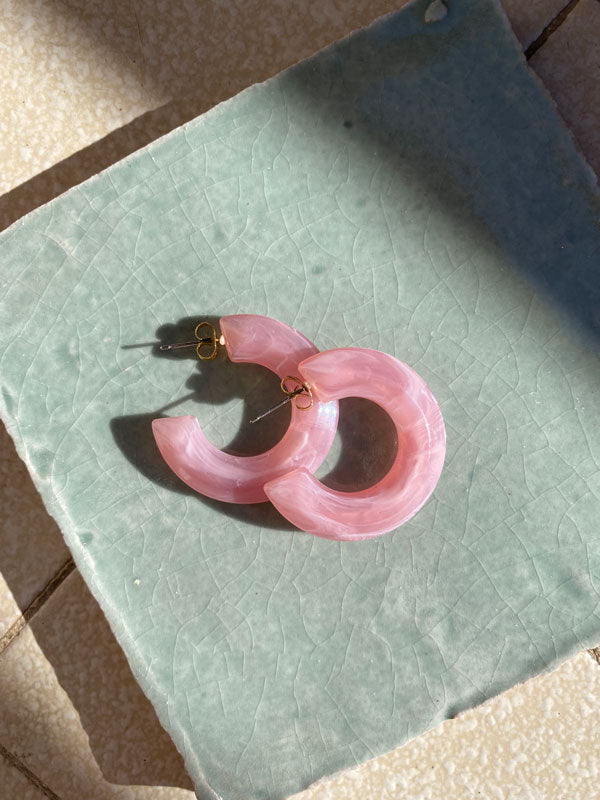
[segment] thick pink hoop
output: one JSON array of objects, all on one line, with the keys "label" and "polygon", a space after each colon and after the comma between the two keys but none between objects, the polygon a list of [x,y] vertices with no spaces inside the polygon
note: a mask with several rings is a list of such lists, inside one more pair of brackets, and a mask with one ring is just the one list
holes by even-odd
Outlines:
[{"label": "thick pink hoop", "polygon": [[326,487],[307,470],[300,468],[269,482],[265,487],[267,496],[283,515],[299,528],[320,537],[341,540],[357,540],[374,537],[390,531],[407,521],[422,507],[434,489],[442,470],[446,447],[445,430],[441,412],[435,399],[422,378],[409,367],[391,356],[378,351],[359,348],[343,348],[315,354],[299,365],[300,376],[313,388],[321,399],[331,401],[350,396],[366,398],[378,404],[390,415],[398,433],[398,452],[390,471],[375,486],[353,493],[338,492]]},{"label": "thick pink hoop", "polygon": [[[190,416],[157,419],[152,422],[154,436],[163,458],[178,477],[196,491],[211,498],[233,503],[259,503],[267,500],[263,484],[299,467],[312,471],[317,469],[329,451],[337,429],[338,401],[322,402],[315,396],[313,404],[308,410],[301,410],[292,402],[291,423],[284,436],[274,447],[262,454],[247,457],[231,455],[218,450],[205,436],[196,417]],[[319,352],[315,345],[292,327],[268,317],[252,315],[234,315],[221,318],[220,325],[229,357],[234,362],[256,363],[269,368],[282,379],[287,375],[297,375],[299,362]]]}]

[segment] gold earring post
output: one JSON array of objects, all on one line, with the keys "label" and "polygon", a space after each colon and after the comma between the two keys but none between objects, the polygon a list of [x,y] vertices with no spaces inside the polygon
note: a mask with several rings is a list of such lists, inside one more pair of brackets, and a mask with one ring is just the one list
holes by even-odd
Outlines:
[{"label": "gold earring post", "polygon": [[[225,344],[224,335],[218,336],[215,328],[210,322],[204,321],[197,325],[194,332],[195,340],[186,342],[159,345],[159,350],[164,351],[171,351],[186,348],[195,347],[197,356],[202,360],[209,361],[215,359],[218,353],[218,348]],[[301,405],[296,399],[295,406],[298,410],[307,410],[313,406],[313,397],[311,389],[307,383],[295,376],[287,375],[280,382],[281,389],[287,397],[282,400],[255,418],[250,420],[250,424],[254,424],[300,396],[305,396],[308,400],[307,405]],[[208,329],[209,335],[204,337],[202,334],[203,329]],[[202,348],[210,347],[209,354],[204,354]],[[291,389],[286,386],[288,382],[293,383],[295,388]]]},{"label": "gold earring post", "polygon": [[[191,347],[195,347],[198,358],[202,360],[214,360],[218,354],[218,349],[220,345],[224,345],[225,341],[223,336],[218,337],[215,327],[209,322],[205,321],[199,323],[196,327],[194,333],[196,340],[188,342],[160,345],[159,349],[162,351],[169,351]],[[209,329],[210,336],[202,336],[200,332],[204,328]],[[210,346],[210,352],[207,354],[203,354],[202,347]]]},{"label": "gold earring post", "polygon": [[[287,375],[281,381],[281,389],[287,396],[282,400],[255,418],[250,420],[250,424],[254,424],[280,408],[300,395],[304,395],[308,397],[310,402],[306,405],[300,405],[296,401],[295,406],[300,410],[307,410],[313,406],[313,399],[312,392],[308,384],[296,377]],[[287,388],[286,383],[291,380],[297,385],[293,390]]]}]

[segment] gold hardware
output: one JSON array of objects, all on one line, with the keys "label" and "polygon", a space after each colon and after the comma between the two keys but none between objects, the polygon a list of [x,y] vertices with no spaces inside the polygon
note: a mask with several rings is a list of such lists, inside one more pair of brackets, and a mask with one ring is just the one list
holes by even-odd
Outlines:
[{"label": "gold hardware", "polygon": [[[161,345],[159,349],[162,351],[168,351],[191,347],[195,347],[198,359],[209,361],[217,358],[219,345],[224,345],[224,336],[218,337],[214,325],[207,321],[202,321],[196,327],[194,333],[196,341],[178,343]],[[198,332],[203,328],[208,328],[210,332],[210,336],[204,337]],[[202,352],[202,348],[210,346],[210,353],[205,356]]]},{"label": "gold hardware", "polygon": [[[312,392],[309,386],[306,382],[301,381],[298,377],[289,375],[281,379],[281,388],[284,393],[288,395],[289,399],[296,398],[294,406],[300,410],[307,410],[313,406],[313,397]],[[307,395],[310,402],[306,405],[300,405],[298,401],[298,397],[303,394]],[[287,381],[294,381],[296,384],[296,388],[292,390],[287,389],[286,384]]]},{"label": "gold hardware", "polygon": [[[199,323],[195,329],[194,334],[199,343],[196,346],[196,352],[199,359],[209,361],[216,358],[218,354],[219,341],[215,327],[209,322],[205,321]],[[210,332],[210,337],[202,337],[199,332],[203,328],[208,328]],[[211,346],[211,352],[207,355],[202,355],[201,348],[207,345]]]},{"label": "gold hardware", "polygon": [[[223,335],[219,337],[213,324],[206,320],[197,324],[194,331],[195,341],[160,345],[160,351],[169,351],[184,348],[195,347],[196,353],[199,359],[206,361],[214,360],[217,356],[219,346],[226,344]],[[302,411],[310,409],[314,402],[312,391],[309,385],[296,376],[286,375],[280,382],[281,389],[287,397],[254,419],[249,423],[255,423],[294,399],[295,408]],[[287,382],[293,382],[294,388],[288,388]],[[301,395],[308,401],[302,404],[300,400]],[[209,332],[208,336],[201,335],[205,329]],[[210,348],[209,353],[204,349]]]},{"label": "gold hardware", "polygon": [[[307,410],[313,406],[313,399],[312,392],[308,384],[302,381],[298,377],[288,375],[282,379],[280,384],[282,391],[287,395],[284,399],[258,416],[250,421],[251,424],[255,423],[275,411],[282,407],[293,399],[295,399],[295,407],[299,410]],[[310,402],[306,405],[300,405],[297,398],[302,395],[307,395]],[[296,385],[295,389],[288,389],[286,385],[287,381],[294,381]]]}]

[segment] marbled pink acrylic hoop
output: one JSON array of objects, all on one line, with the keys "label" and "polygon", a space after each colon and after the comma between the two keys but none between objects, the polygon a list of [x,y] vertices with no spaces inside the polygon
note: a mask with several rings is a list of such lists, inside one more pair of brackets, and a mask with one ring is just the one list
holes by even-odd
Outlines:
[{"label": "marbled pink acrylic hoop", "polygon": [[319,353],[302,362],[298,367],[300,375],[310,386],[315,396],[324,401],[333,401],[350,396],[366,398],[380,405],[390,416],[397,430],[398,450],[392,467],[383,479],[370,488],[352,493],[336,491],[326,487],[306,469],[300,468],[272,480],[265,487],[266,495],[282,514],[300,529],[321,537],[340,540],[359,540],[380,535],[396,528],[408,520],[423,506],[435,487],[441,473],[446,449],[445,428],[438,404],[422,378],[409,367],[395,358],[379,351],[359,348],[342,348]]},{"label": "marbled pink acrylic hoop", "polygon": [[[271,449],[258,455],[244,457],[225,453],[210,443],[203,433],[196,417],[190,416],[157,419],[152,422],[154,436],[163,458],[178,477],[196,491],[211,498],[233,503],[259,503],[267,500],[263,484],[297,468],[303,468],[310,472],[317,469],[329,451],[337,429],[338,404],[335,400],[322,402],[313,397],[313,405],[307,410],[301,410],[292,402],[290,426],[280,441]],[[268,317],[253,315],[232,315],[220,319],[221,330],[229,357],[234,362],[256,363],[268,368],[282,378],[288,375],[297,375],[300,362],[319,352],[315,345],[292,327]]]}]

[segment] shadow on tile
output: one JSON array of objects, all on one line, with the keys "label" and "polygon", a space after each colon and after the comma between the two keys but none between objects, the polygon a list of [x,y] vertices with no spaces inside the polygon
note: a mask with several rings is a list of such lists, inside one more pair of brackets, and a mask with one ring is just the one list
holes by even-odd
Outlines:
[{"label": "shadow on tile", "polygon": [[[92,752],[107,781],[124,785],[136,784],[192,788],[180,755],[159,722],[153,707],[141,691],[103,614],[79,574],[75,571],[55,592],[31,621],[30,625],[40,646],[72,703],[88,736]],[[0,424],[1,484],[3,523],[0,527],[0,545],[2,574],[20,610],[24,612],[69,558],[69,552],[54,520],[48,515],[24,465],[17,455],[4,426]],[[16,619],[2,620],[8,628]],[[73,764],[81,755],[73,753]]]},{"label": "shadow on tile", "polygon": [[[192,788],[180,755],[160,724],[152,706],[141,691],[102,612],[77,571],[59,587],[29,624],[39,645],[80,718],[96,761],[106,781],[122,785],[150,785]],[[2,568],[13,595],[20,599],[22,612],[69,556],[60,531],[49,517],[23,463],[19,460],[5,431],[1,430],[7,466],[4,488],[15,501],[15,524],[3,525],[0,534],[3,556]],[[323,470],[325,483],[339,489],[361,488],[377,480],[387,470],[396,450],[395,432],[388,416],[374,404],[351,397],[341,402],[338,448],[333,450],[330,463]],[[277,414],[259,436],[256,427],[247,424],[248,419],[279,396],[279,381],[271,372],[255,365],[235,365],[225,360],[218,364],[201,364],[193,357],[198,369],[189,382],[192,396],[199,402],[220,404],[238,396],[246,399],[243,421],[228,448],[244,453],[252,453],[275,443],[289,424],[289,409]],[[191,493],[201,502],[217,505],[222,511],[267,528],[291,529],[289,523],[269,504],[238,507],[199,497],[172,475],[156,451],[149,423],[159,412],[113,420],[112,432],[123,453],[149,478],[176,491]],[[188,333],[191,320],[185,319],[158,332],[161,341],[176,341]],[[83,756],[74,752],[73,761]]]},{"label": "shadow on tile", "polygon": [[[25,610],[54,575],[69,558],[70,554],[57,525],[49,516],[23,462],[17,454],[14,445],[3,424],[0,421],[0,507],[2,511],[2,523],[0,533],[1,572],[21,612]],[[15,618],[2,620],[6,627],[15,622]]]},{"label": "shadow on tile", "polygon": [[[33,619],[30,625],[37,642],[55,671],[58,681],[69,697],[89,738],[91,751],[106,780],[119,785],[154,785],[193,789],[180,755],[159,722],[153,707],[141,691],[115,638],[101,610],[78,572],[74,572],[55,593],[42,610]],[[81,756],[73,753],[73,764]]]},{"label": "shadow on tile", "polygon": [[[242,415],[238,428],[229,442],[221,448],[226,452],[244,456],[259,454],[271,448],[282,438],[290,423],[290,409],[287,405],[255,425],[249,421],[281,399],[281,392],[278,377],[263,366],[230,362],[223,350],[215,361],[199,361],[193,348],[173,352],[160,350],[160,345],[190,340],[196,324],[204,319],[219,329],[219,317],[201,314],[193,318],[183,318],[172,324],[161,326],[156,332],[157,344],[143,343],[139,347],[152,347],[153,356],[177,360],[188,359],[193,373],[185,385],[191,392],[161,408],[147,413],[113,418],[110,425],[114,441],[127,459],[147,478],[169,490],[188,495],[226,515],[266,528],[294,530],[293,526],[269,503],[244,505],[225,503],[201,496],[186,485],[174,474],[160,456],[151,429],[152,420],[167,415],[176,416],[182,413],[194,413],[194,404],[218,407],[233,400],[244,400]],[[326,485],[341,491],[356,491],[371,485],[385,475],[391,466],[397,450],[396,430],[389,416],[379,407],[369,401],[356,398],[346,398],[340,402],[340,416],[336,440],[331,456],[319,472],[319,476]],[[192,406],[181,410],[181,403],[192,401]]]},{"label": "shadow on tile", "polygon": [[[148,112],[41,173],[0,197],[0,231],[26,214],[152,141],[255,83],[262,81],[351,31],[369,23],[375,18],[398,8],[399,3],[382,0],[352,4],[333,16],[326,11],[321,14],[317,6],[307,18],[303,4],[283,8],[280,4],[268,3],[260,10],[254,5],[238,6],[233,17],[228,8],[209,2],[189,3],[184,0],[174,0],[167,16],[156,0],[136,0],[135,14],[126,5],[109,0],[95,8],[76,9],[56,4],[52,13],[69,15],[69,24],[78,26],[80,39],[96,51],[105,51],[106,60],[123,63],[130,62],[129,76],[148,88],[152,97],[173,98],[157,109]],[[261,37],[261,28],[265,33],[267,46],[256,46],[257,35]],[[232,23],[237,35],[231,36]],[[199,87],[190,93],[191,85]]]},{"label": "shadow on tile", "polygon": [[0,197],[0,231],[4,229],[21,217],[44,204],[140,148],[201,113],[212,105],[206,98],[189,95],[183,100],[172,101],[157,109],[144,114],[35,176]]},{"label": "shadow on tile", "polygon": [[[518,272],[546,298],[574,321],[579,333],[597,340],[600,335],[600,285],[595,278],[595,232],[586,227],[591,203],[598,211],[600,203],[591,193],[591,183],[575,173],[568,135],[559,122],[550,102],[539,109],[544,119],[534,130],[526,114],[522,116],[517,100],[488,94],[490,75],[483,69],[473,73],[469,97],[438,97],[438,103],[429,103],[425,89],[422,104],[407,116],[402,94],[413,100],[410,80],[403,79],[406,55],[397,43],[379,46],[380,69],[389,71],[384,98],[378,85],[371,86],[349,69],[346,90],[351,104],[338,120],[339,109],[329,108],[331,131],[338,125],[346,127],[350,136],[360,135],[367,159],[375,147],[390,176],[407,170],[416,197],[434,201],[447,218],[456,218],[456,208],[468,209],[471,216],[463,221],[466,234],[483,223]],[[32,210],[205,111],[223,98],[190,93],[143,115],[0,197],[0,231]],[[319,76],[299,65],[293,71],[294,90],[300,93],[317,116],[328,107],[327,85],[319,85]],[[498,126],[493,139],[469,134],[472,144],[465,146],[464,133],[482,126],[491,114]],[[451,108],[452,125],[439,127],[439,119],[449,112],[440,107],[443,98],[444,107]],[[562,149],[550,152],[548,142],[558,136]],[[436,160],[435,152],[454,153],[453,159]],[[363,47],[367,62],[372,44],[365,35]],[[435,59],[424,47],[419,57]],[[439,43],[433,36],[426,47],[436,48]],[[477,103],[483,108],[477,117],[472,114]],[[440,79],[431,75],[433,91]],[[529,149],[522,147],[529,138]],[[505,84],[512,79],[507,72]],[[549,227],[548,219],[557,223]]]},{"label": "shadow on tile", "polygon": [[[473,106],[488,90],[486,71],[475,71],[464,102],[460,97],[444,99],[454,105],[453,126],[440,127],[435,81],[444,82],[431,70],[432,86],[422,86],[423,105],[408,116],[402,98],[407,89],[399,70],[404,54],[382,44],[381,59],[389,71],[386,85],[371,95],[355,75],[356,84],[348,89],[358,99],[353,121],[350,112],[331,122],[345,126],[351,136],[362,130],[364,140],[381,147],[382,159],[389,158],[388,172],[410,170],[416,194],[423,200],[420,210],[432,196],[442,205],[447,218],[454,215],[452,207],[466,204],[476,219],[483,219],[518,271],[552,297],[589,333],[598,334],[599,285],[592,274],[594,240],[580,226],[577,209],[588,200],[581,178],[569,185],[573,163],[561,152],[545,156],[544,139],[537,141],[539,158],[524,164],[519,157],[524,139],[533,133],[524,117],[521,126],[507,131],[502,114],[511,109],[505,98],[491,97],[489,110],[498,122],[496,138],[480,142],[474,133],[466,144],[462,134],[474,127]],[[73,575],[32,622],[35,635],[80,715],[96,759],[107,779],[116,783],[151,783],[190,786],[179,756],[138,687],[104,617],[78,575]],[[5,195],[0,202],[0,218],[3,226],[207,108],[215,99],[187,97],[147,114]],[[314,75],[309,82],[300,70],[296,75],[297,87],[312,108],[323,106],[328,100]],[[17,552],[3,563],[3,571],[16,597],[27,597]],[[231,397],[255,380],[257,373],[248,368],[237,384],[220,383]],[[124,434],[125,423],[115,421],[115,439],[127,457],[132,458],[132,440]],[[135,432],[146,437],[144,447],[150,447],[147,428],[149,415],[133,421]],[[26,551],[35,553],[28,529],[11,535],[23,540]],[[432,166],[432,152],[453,152],[456,157]],[[531,227],[532,208],[540,215],[540,225]],[[465,240],[474,223],[465,218]],[[334,479],[340,485],[349,479],[338,472]],[[219,386],[212,386],[211,403],[218,397]],[[559,188],[559,182],[572,187],[569,195]],[[553,135],[556,124],[551,118],[547,128]],[[149,477],[160,482],[165,479],[163,473]],[[404,142],[398,143],[398,130],[405,134]],[[147,462],[149,450],[143,451],[143,460]],[[557,219],[556,225],[549,225],[548,218]],[[199,391],[208,391],[206,381]],[[590,242],[587,251],[580,243]],[[507,113],[508,124],[515,120]]]}]

